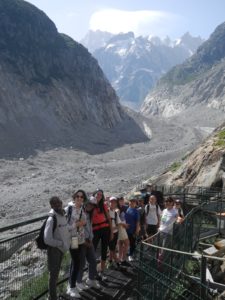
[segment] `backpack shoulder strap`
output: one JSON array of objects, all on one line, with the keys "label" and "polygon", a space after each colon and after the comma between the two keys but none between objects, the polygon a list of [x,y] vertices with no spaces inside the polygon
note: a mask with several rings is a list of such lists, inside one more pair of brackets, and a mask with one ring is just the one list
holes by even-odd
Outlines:
[{"label": "backpack shoulder strap", "polygon": [[68,206],[67,217],[69,223],[72,215],[72,209],[73,209],[72,205],[70,205]]},{"label": "backpack shoulder strap", "polygon": [[115,225],[118,225],[117,218],[117,212],[115,210]]},{"label": "backpack shoulder strap", "polygon": [[148,203],[147,206],[147,211],[146,215],[150,214],[149,213],[150,207]]},{"label": "backpack shoulder strap", "polygon": [[79,217],[79,222],[81,220],[83,211],[83,207],[81,207],[81,209]]},{"label": "backpack shoulder strap", "polygon": [[53,232],[54,232],[57,226],[57,218],[55,214],[53,216]]},{"label": "backpack shoulder strap", "polygon": [[[57,218],[55,214],[53,213],[48,216],[51,217],[52,217],[53,221],[53,232],[54,232],[57,226]],[[47,218],[45,221],[45,225],[46,224],[48,217]]]},{"label": "backpack shoulder strap", "polygon": [[160,220],[159,207],[158,203],[157,205],[156,203],[156,214],[158,218],[158,220]]}]

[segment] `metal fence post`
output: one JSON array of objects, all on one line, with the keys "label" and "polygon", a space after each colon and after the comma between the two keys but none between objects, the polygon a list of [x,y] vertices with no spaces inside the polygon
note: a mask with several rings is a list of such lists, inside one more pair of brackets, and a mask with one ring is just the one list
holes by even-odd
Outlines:
[{"label": "metal fence post", "polygon": [[142,275],[141,277],[142,271],[142,265],[141,267],[143,259],[144,244],[142,242],[140,245],[139,265],[138,270],[137,290],[138,290],[137,296],[137,300],[141,300],[141,289]]},{"label": "metal fence post", "polygon": [[206,286],[206,274],[207,262],[206,257],[202,256],[201,261],[201,298],[202,300],[206,300],[207,289]]}]

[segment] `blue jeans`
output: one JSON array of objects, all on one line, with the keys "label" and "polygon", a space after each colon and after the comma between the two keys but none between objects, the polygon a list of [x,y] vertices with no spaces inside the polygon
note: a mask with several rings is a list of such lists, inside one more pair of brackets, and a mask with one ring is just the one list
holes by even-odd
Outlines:
[{"label": "blue jeans", "polygon": [[86,247],[86,257],[88,264],[88,275],[90,280],[94,280],[97,274],[97,266],[95,250],[93,245],[92,243],[90,247]]},{"label": "blue jeans", "polygon": [[[80,273],[80,276],[79,274],[80,270],[84,268],[85,264],[85,246],[84,244],[80,244],[78,249],[70,249],[71,258],[70,271],[70,275],[69,280],[70,288],[74,288],[76,286],[76,282],[80,282],[82,281],[83,272]],[[78,278],[78,274],[79,276],[79,280],[81,276],[81,280],[79,281]]]}]

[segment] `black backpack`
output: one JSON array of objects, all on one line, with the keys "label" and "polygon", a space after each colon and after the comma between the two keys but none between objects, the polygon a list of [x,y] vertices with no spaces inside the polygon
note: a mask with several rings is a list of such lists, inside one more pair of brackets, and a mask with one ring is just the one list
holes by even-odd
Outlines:
[{"label": "black backpack", "polygon": [[[159,216],[158,210],[159,206],[160,205],[156,204],[156,213],[158,218]],[[149,214],[150,206],[151,205],[147,204],[147,210],[146,215],[148,215]]]},{"label": "black backpack", "polygon": [[[37,247],[38,248],[42,250],[46,250],[48,247],[48,246],[44,241],[44,232],[46,224],[48,217],[43,223],[40,229],[39,234],[35,240]],[[54,214],[49,216],[52,216],[53,220],[53,234],[55,230],[57,225],[57,220],[55,215]]]}]

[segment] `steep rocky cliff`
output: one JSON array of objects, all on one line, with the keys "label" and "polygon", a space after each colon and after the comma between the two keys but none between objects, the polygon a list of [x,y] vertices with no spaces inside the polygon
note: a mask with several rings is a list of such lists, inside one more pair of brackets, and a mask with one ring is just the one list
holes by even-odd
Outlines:
[{"label": "steep rocky cliff", "polygon": [[195,105],[201,104],[207,107],[225,111],[225,75],[224,71],[225,65],[225,46],[224,42],[225,34],[225,23],[223,23],[217,27],[208,40],[199,47],[196,53],[184,63],[175,67],[164,76],[159,82],[156,88],[147,96],[141,109],[142,112],[146,115],[152,115],[159,114],[168,117],[178,114]]},{"label": "steep rocky cliff", "polygon": [[22,0],[0,0],[0,146],[0,155],[24,153],[31,149],[38,148],[42,145],[53,146],[74,144],[79,145],[79,140],[82,136],[82,125],[85,129],[91,136],[100,134],[101,128],[113,128],[127,117],[119,103],[118,98],[104,75],[97,62],[83,46],[64,34],[59,34],[53,22],[41,11],[34,6]]},{"label": "steep rocky cliff", "polygon": [[224,123],[214,131],[196,150],[189,154],[186,158],[184,156],[183,160],[175,162],[170,166],[168,170],[153,180],[158,184],[175,185],[181,185],[213,187],[221,188],[225,186],[225,123]]}]

